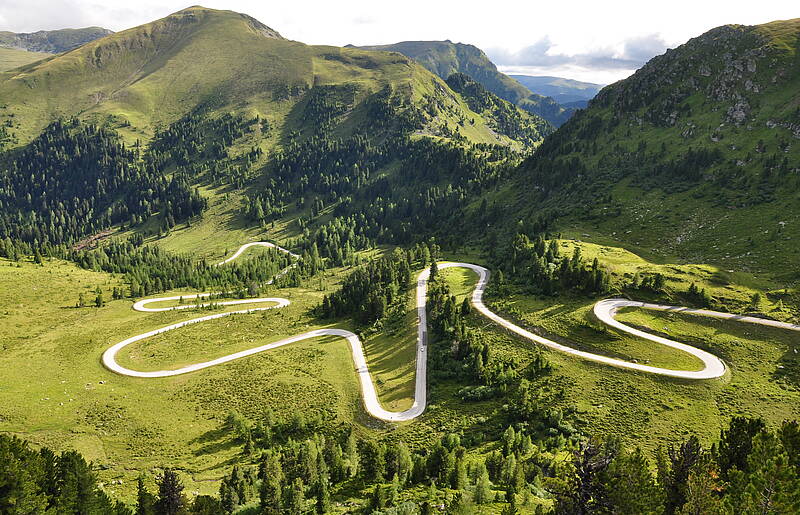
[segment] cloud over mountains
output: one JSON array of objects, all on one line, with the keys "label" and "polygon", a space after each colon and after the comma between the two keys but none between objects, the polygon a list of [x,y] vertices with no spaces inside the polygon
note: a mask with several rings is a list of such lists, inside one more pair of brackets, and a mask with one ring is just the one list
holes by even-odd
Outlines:
[{"label": "cloud over mountains", "polygon": [[516,51],[511,51],[499,48],[490,48],[486,52],[496,64],[503,69],[527,72],[533,74],[548,74],[555,70],[572,70],[573,74],[580,70],[589,74],[604,74],[610,77],[622,78],[639,68],[651,58],[664,52],[668,47],[667,43],[658,33],[624,39],[618,46],[602,46],[587,52],[570,54],[559,51],[557,46],[547,35],[533,44]]}]

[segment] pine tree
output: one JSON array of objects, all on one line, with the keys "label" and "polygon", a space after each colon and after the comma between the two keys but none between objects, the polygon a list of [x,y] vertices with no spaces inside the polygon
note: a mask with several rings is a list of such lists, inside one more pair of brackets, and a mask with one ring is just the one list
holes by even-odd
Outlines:
[{"label": "pine tree", "polygon": [[611,463],[603,474],[601,479],[606,485],[606,489],[613,512],[622,515],[638,515],[662,513],[664,508],[663,492],[650,472],[648,461],[641,449],[637,448],[633,451],[620,453]]},{"label": "pine tree", "polygon": [[305,508],[304,485],[302,479],[298,477],[294,479],[287,500],[285,508],[285,512],[291,515],[301,515]]},{"label": "pine tree", "polygon": [[432,261],[430,268],[430,272],[429,279],[432,282],[437,280],[439,273],[438,264],[436,261]]},{"label": "pine tree", "polygon": [[270,452],[262,464],[261,473],[261,477],[262,481],[260,491],[261,508],[264,513],[277,514],[281,512],[284,478],[283,471],[279,453]]},{"label": "pine tree", "polygon": [[753,438],[766,427],[761,418],[732,417],[728,428],[721,431],[719,442],[714,448],[713,453],[723,480],[728,480],[728,472],[733,468],[747,473],[748,460],[752,447]]},{"label": "pine tree", "polygon": [[398,442],[396,450],[396,457],[397,463],[396,470],[401,486],[405,485],[409,482],[413,468],[413,461],[408,448],[404,442]]},{"label": "pine tree", "polygon": [[391,484],[390,483],[387,499],[389,506],[394,506],[397,502],[399,497],[399,493],[401,488],[398,476],[397,474],[394,474]]},{"label": "pine tree", "polygon": [[704,458],[695,465],[689,475],[686,491],[686,501],[679,511],[679,515],[727,515],[728,512],[725,508],[719,494],[720,486],[715,478],[717,473],[711,460]]},{"label": "pine tree", "polygon": [[478,479],[473,495],[474,502],[478,504],[485,504],[491,502],[493,497],[491,490],[491,484],[488,472],[484,466],[483,469]]},{"label": "pine tree", "polygon": [[386,467],[385,458],[385,451],[383,445],[372,440],[368,440],[364,442],[361,454],[361,467],[364,478],[369,482],[382,482],[385,477],[385,471]]},{"label": "pine tree", "polygon": [[101,504],[97,488],[95,475],[82,456],[75,451],[65,451],[57,458],[57,476],[58,492],[55,504],[58,513],[93,513],[99,510]]},{"label": "pine tree", "polygon": [[329,488],[329,481],[327,475],[321,475],[318,480],[316,488],[316,512],[321,515],[329,512],[331,508],[331,504]]},{"label": "pine tree", "polygon": [[351,432],[346,442],[345,455],[345,460],[347,464],[348,474],[351,478],[355,477],[359,472],[359,468],[360,458],[356,436]]},{"label": "pine tree", "polygon": [[757,513],[761,514],[772,513],[779,514],[800,513],[800,479],[796,470],[792,467],[779,439],[770,433],[761,432],[753,440],[753,447],[748,464],[749,473],[740,472],[732,475],[732,492],[730,508],[745,513]]},{"label": "pine tree", "polygon": [[469,299],[469,297],[465,297],[461,305],[461,316],[464,317],[469,315],[471,311],[471,305]]},{"label": "pine tree", "polygon": [[220,500],[208,495],[198,495],[194,500],[192,504],[191,511],[192,515],[217,515],[225,511],[220,501]]},{"label": "pine tree", "polygon": [[237,494],[233,488],[232,489],[227,480],[223,480],[220,485],[219,493],[221,509],[225,513],[229,514],[233,512],[239,503],[239,499]]},{"label": "pine tree", "polygon": [[457,457],[451,473],[450,487],[455,490],[462,490],[466,488],[467,482],[467,473],[465,461],[462,457]]},{"label": "pine tree", "polygon": [[676,448],[670,447],[668,451],[669,463],[660,461],[659,476],[666,494],[666,514],[676,513],[686,501],[686,491],[689,474],[695,464],[701,459],[703,451],[696,436],[692,435],[688,440]]},{"label": "pine tree", "polygon": [[154,495],[148,491],[144,483],[144,476],[140,475],[137,479],[137,501],[135,515],[150,515],[154,514],[154,507],[156,499]]},{"label": "pine tree", "polygon": [[784,421],[778,432],[782,444],[793,466],[800,472],[800,423],[796,421]]},{"label": "pine tree", "polygon": [[158,498],[155,505],[156,511],[159,515],[175,515],[180,513],[185,504],[182,492],[184,488],[182,483],[176,472],[170,469],[165,469],[162,475],[157,479],[158,491]]}]

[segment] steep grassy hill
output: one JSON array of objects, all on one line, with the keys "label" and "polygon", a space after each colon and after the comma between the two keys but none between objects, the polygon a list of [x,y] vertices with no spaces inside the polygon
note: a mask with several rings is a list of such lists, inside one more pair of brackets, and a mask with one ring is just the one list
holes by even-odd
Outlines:
[{"label": "steep grassy hill", "polygon": [[408,41],[394,44],[359,47],[364,49],[397,52],[410,57],[444,79],[457,72],[469,75],[499,97],[515,104],[528,111],[544,118],[557,127],[561,125],[573,114],[574,110],[564,108],[551,98],[533,93],[517,81],[499,72],[483,51],[473,45],[443,41]]},{"label": "steep grassy hill", "polygon": [[508,75],[535,93],[551,97],[562,105],[578,102],[587,102],[592,98],[602,89],[603,85],[585,82],[558,77],[546,76],[512,75]]},{"label": "steep grassy hill", "polygon": [[0,48],[0,72],[11,69],[31,63],[49,56],[50,54],[38,52],[33,52],[24,50],[8,48]]},{"label": "steep grassy hill", "polygon": [[[434,134],[456,130],[460,118],[474,116],[443,82],[406,57],[360,50],[308,45],[284,39],[276,31],[245,15],[194,6],[152,23],[107,36],[57,57],[0,75],[0,96],[4,101],[0,122],[14,118],[12,131],[24,144],[56,117],[79,115],[82,119],[113,125],[130,141],[147,140],[158,127],[167,126],[189,113],[237,112],[262,116],[277,132],[300,131],[323,116],[341,127],[341,133],[350,133],[375,121],[367,100],[388,87],[403,110],[414,109],[416,129]],[[511,143],[509,139],[498,136],[477,117],[475,125],[464,128],[463,135],[474,142]]]},{"label": "steep grassy hill", "polygon": [[33,52],[38,52],[54,54],[65,52],[92,41],[113,33],[112,31],[99,27],[88,27],[79,29],[63,29],[48,31],[39,31],[32,33],[16,33],[5,31],[0,31],[0,47],[18,49]]},{"label": "steep grassy hill", "polygon": [[800,279],[797,258],[797,242],[800,237],[800,59],[798,49],[800,18],[757,26],[722,26],[654,59],[629,78],[603,89],[585,110],[561,127],[522,168],[513,189],[524,189],[513,205],[531,213],[531,222],[560,218],[556,226],[576,228],[580,233],[602,234],[649,252],[777,275],[788,281]]}]

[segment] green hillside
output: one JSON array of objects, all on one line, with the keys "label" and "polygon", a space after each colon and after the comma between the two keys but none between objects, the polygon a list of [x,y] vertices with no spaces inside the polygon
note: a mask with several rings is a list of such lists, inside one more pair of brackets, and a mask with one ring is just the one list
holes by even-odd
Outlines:
[{"label": "green hillside", "polygon": [[28,64],[41,59],[47,58],[50,54],[38,52],[33,52],[24,50],[7,48],[0,48],[0,72]]},{"label": "green hillside", "polygon": [[47,31],[39,31],[32,33],[16,33],[5,31],[0,31],[0,47],[19,49],[28,51],[55,54],[71,50],[84,44],[112,33],[110,30],[99,27],[88,27],[79,29],[63,29]]},{"label": "green hillside", "polygon": [[798,279],[796,248],[800,232],[800,144],[800,63],[797,50],[800,19],[752,27],[728,26],[717,28],[653,59],[631,77],[603,89],[586,109],[558,130],[520,170],[519,181],[527,185],[513,202],[530,213],[531,221],[558,219],[557,226],[606,237],[636,248],[649,249],[663,257],[678,256],[688,260],[719,263],[729,268],[771,274],[790,282]]},{"label": "green hillside", "polygon": [[[4,101],[0,122],[12,119],[15,135],[23,142],[28,141],[54,118],[78,115],[84,120],[113,125],[130,141],[149,139],[158,127],[169,125],[188,113],[229,110],[261,116],[277,129],[274,134],[300,129],[304,122],[297,117],[298,111],[313,97],[337,87],[345,87],[346,101],[337,117],[343,132],[351,132],[364,122],[363,112],[364,100],[389,86],[405,103],[421,105],[433,102],[437,104],[418,128],[424,132],[436,132],[444,125],[454,130],[465,106],[448,94],[445,84],[406,58],[354,49],[306,45],[284,39],[276,32],[250,17],[236,13],[192,7],[152,23],[107,36],[52,59],[0,75],[0,96]],[[465,129],[465,135],[473,141],[511,143],[508,139],[496,136],[476,117],[476,124]]]},{"label": "green hillside", "polygon": [[539,115],[557,127],[565,122],[575,110],[564,108],[551,98],[534,93],[515,80],[499,72],[483,51],[472,45],[442,41],[407,41],[394,44],[359,47],[364,49],[397,52],[412,58],[445,80],[453,73],[463,73],[473,78],[499,97],[511,102],[532,113]]}]

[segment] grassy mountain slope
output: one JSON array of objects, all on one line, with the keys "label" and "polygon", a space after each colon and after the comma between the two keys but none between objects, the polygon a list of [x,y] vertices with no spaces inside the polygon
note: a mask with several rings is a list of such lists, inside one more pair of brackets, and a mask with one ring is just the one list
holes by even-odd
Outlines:
[{"label": "grassy mountain slope", "polygon": [[39,31],[32,33],[16,33],[5,31],[0,31],[0,47],[20,49],[32,52],[39,52],[55,54],[71,50],[91,41],[101,38],[112,33],[112,31],[99,27],[88,27],[79,29],[63,29],[48,31]]},{"label": "grassy mountain slope", "polygon": [[543,119],[520,110],[514,105],[501,99],[489,91],[482,85],[467,75],[459,73],[453,73],[447,80],[447,84],[464,98],[471,110],[482,115],[496,132],[525,143],[530,146],[534,146],[537,142],[540,135],[549,133],[550,127]]},{"label": "grassy mountain slope", "polygon": [[39,52],[33,52],[25,50],[6,48],[0,48],[0,72],[28,64],[39,60],[48,57],[50,54]]},{"label": "grassy mountain slope", "polygon": [[539,115],[557,127],[565,122],[574,111],[564,108],[551,98],[533,93],[517,81],[499,72],[483,51],[472,45],[442,41],[408,41],[394,44],[360,47],[365,49],[398,52],[415,60],[444,79],[457,72],[469,75],[499,97],[513,103],[530,112]]},{"label": "grassy mountain slope", "polygon": [[550,97],[563,105],[568,103],[591,100],[602,88],[604,85],[585,82],[558,77],[546,76],[508,75],[533,92],[541,95]]},{"label": "grassy mountain slope", "polygon": [[235,112],[262,116],[275,129],[276,137],[316,122],[303,115],[303,109],[313,100],[321,103],[323,111],[334,109],[325,95],[345,95],[339,99],[339,112],[327,113],[345,134],[373,122],[364,112],[364,101],[387,87],[407,105],[429,111],[419,130],[435,134],[445,125],[454,131],[463,116],[476,117],[476,125],[465,128],[462,135],[475,142],[512,143],[510,139],[497,135],[437,78],[405,56],[325,46],[310,46],[282,38],[278,33],[244,14],[193,7],[156,21],[93,41],[73,51],[0,75],[0,94],[6,105],[0,112],[0,121],[12,119],[12,131],[22,143],[28,141],[55,117],[78,115],[83,119],[112,125],[130,141],[149,139],[156,129],[170,124],[189,113]]},{"label": "grassy mountain slope", "polygon": [[799,19],[758,26],[722,26],[652,60],[631,77],[603,89],[587,108],[559,129],[522,168],[519,181],[527,186],[516,203],[541,217],[540,207],[553,209],[546,216],[561,216],[560,225],[574,227],[583,232],[604,234],[629,245],[698,262],[715,262],[732,268],[774,273],[789,281],[799,278],[796,252],[800,229],[800,68],[798,48]]}]

